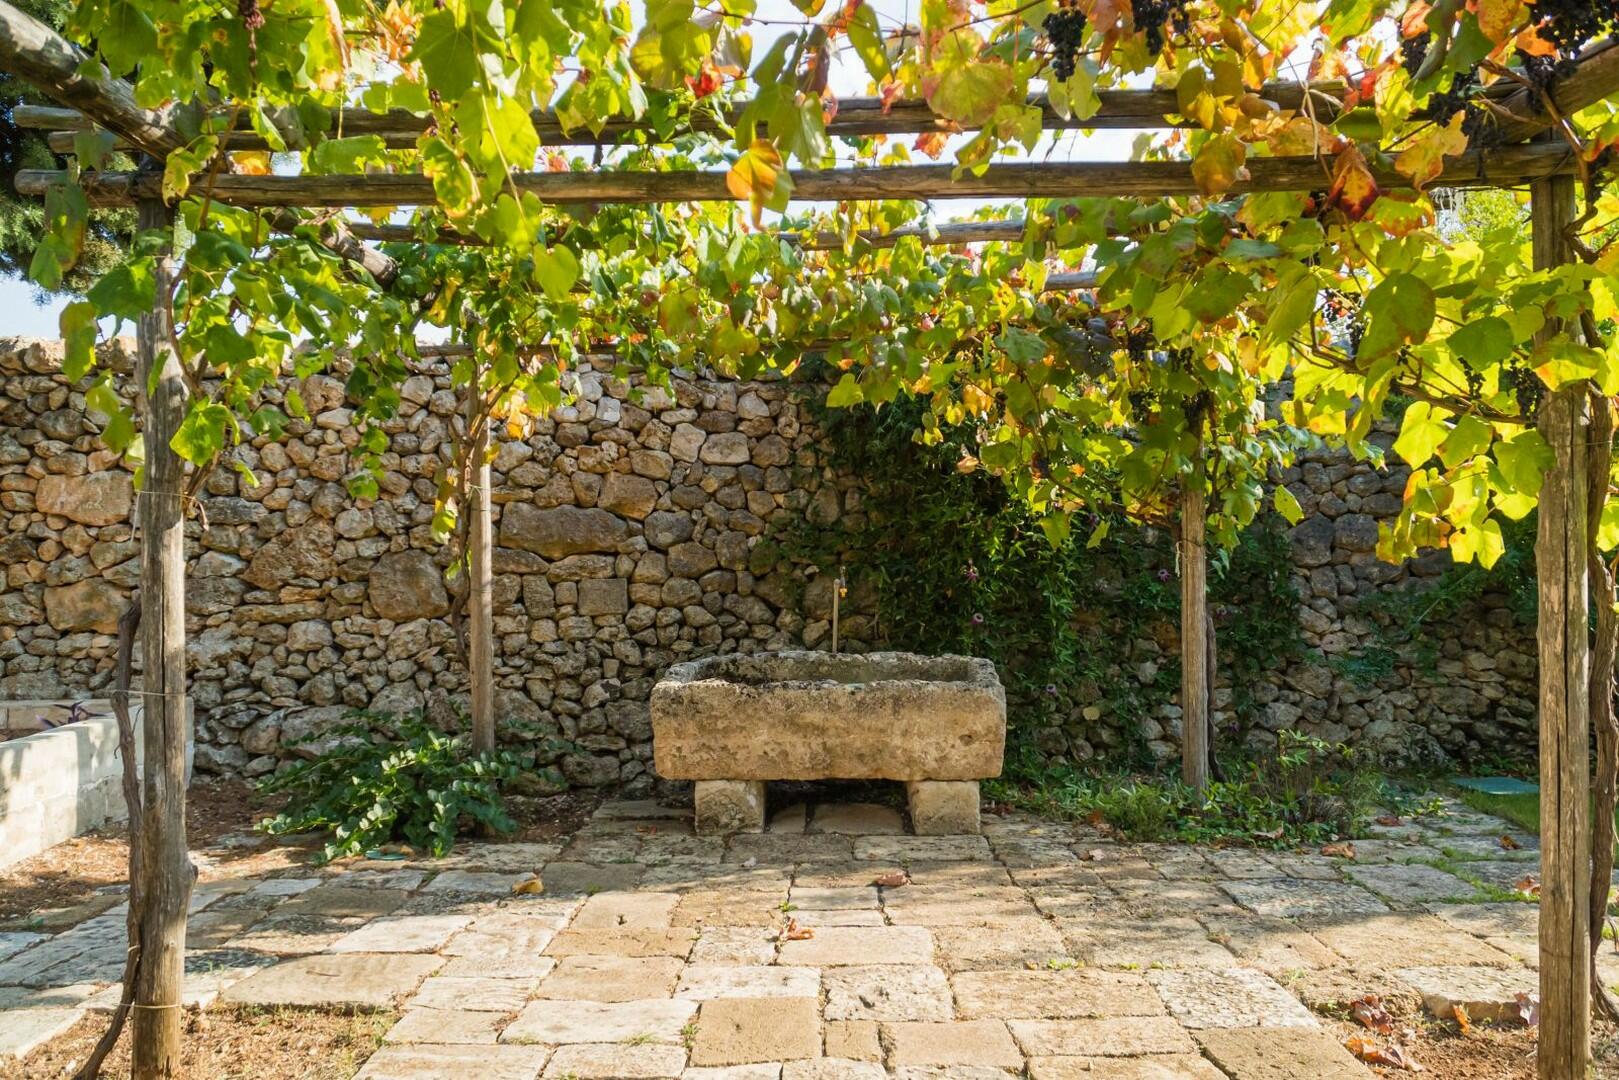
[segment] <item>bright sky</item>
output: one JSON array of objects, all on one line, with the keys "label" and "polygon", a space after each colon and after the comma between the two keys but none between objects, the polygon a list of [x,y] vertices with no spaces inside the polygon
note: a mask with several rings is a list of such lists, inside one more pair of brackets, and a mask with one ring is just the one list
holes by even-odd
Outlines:
[{"label": "bright sky", "polygon": [[[52,337],[58,334],[58,316],[67,299],[51,298],[42,304],[36,302],[36,292],[27,282],[13,278],[0,278],[0,336],[18,335]],[[1062,160],[1125,160],[1129,155],[1136,131],[1116,130],[1087,135],[1076,132],[1062,133],[1037,150],[1034,158]],[[759,0],[753,32],[755,60],[765,54],[776,37],[802,22],[804,15],[788,0]],[[838,57],[829,80],[834,92],[846,97],[865,93],[869,79],[857,58],[850,54]],[[872,0],[885,30],[895,29],[912,21],[917,0]],[[946,199],[937,211],[939,218],[963,216],[983,201]],[[642,2],[635,0],[638,13]]]}]

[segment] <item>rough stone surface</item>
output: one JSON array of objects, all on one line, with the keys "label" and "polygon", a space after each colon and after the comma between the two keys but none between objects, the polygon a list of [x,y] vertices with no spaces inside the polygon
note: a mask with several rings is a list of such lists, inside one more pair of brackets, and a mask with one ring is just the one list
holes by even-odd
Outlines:
[{"label": "rough stone surface", "polygon": [[915,832],[920,835],[976,834],[980,831],[980,799],[979,784],[975,781],[920,780],[907,783],[907,801]]},{"label": "rough stone surface", "polygon": [[1316,1027],[1317,1023],[1311,1013],[1291,994],[1267,975],[1246,968],[1212,969],[1186,968],[1153,970],[1147,973],[1147,979],[1158,992],[1171,1014],[1185,1026],[1192,1029],[1267,1027]]},{"label": "rough stone surface", "polygon": [[1425,1006],[1435,1016],[1447,1019],[1453,1018],[1456,1005],[1463,1007],[1471,1019],[1479,1022],[1521,1024],[1519,994],[1539,995],[1536,972],[1519,967],[1499,968],[1472,966],[1435,966],[1398,970],[1397,976],[1421,995]]},{"label": "rough stone surface", "polygon": [[818,1057],[821,1053],[822,1041],[817,999],[812,998],[725,998],[707,1001],[701,1007],[691,1048],[691,1063],[700,1066],[715,1066]]},{"label": "rough stone surface", "polygon": [[1000,775],[1005,741],[1005,697],[991,663],[967,658],[930,658],[888,653],[835,656],[823,653],[789,652],[771,655],[723,656],[674,666],[652,691],[652,718],[657,772],[665,778],[705,780],[922,779],[975,779]]},{"label": "rough stone surface", "polygon": [[221,999],[235,1003],[252,1005],[389,1007],[401,996],[415,991],[424,979],[443,964],[442,958],[431,955],[382,955],[357,953],[338,956],[309,956],[288,960],[263,970],[226,990]]},{"label": "rough stone surface", "polygon": [[379,616],[401,622],[422,618],[436,618],[449,613],[449,600],[442,573],[427,552],[407,551],[384,556],[375,563],[369,575],[368,597]]},{"label": "rough stone surface", "polygon": [[1295,1080],[1305,1076],[1315,1080],[1372,1080],[1372,1072],[1357,1061],[1330,1035],[1318,1029],[1288,1028],[1251,1028],[1201,1031],[1197,1038],[1208,1057],[1226,1073],[1241,1080]]},{"label": "rough stone surface", "polygon": [[763,830],[766,804],[765,783],[759,780],[701,779],[694,786],[694,827],[699,834],[727,835],[740,832],[759,832]]},{"label": "rough stone surface", "polygon": [[368,1059],[354,1080],[460,1080],[469,1075],[476,1075],[482,1080],[533,1080],[551,1054],[545,1047],[505,1046],[385,1045]]},{"label": "rough stone surface", "polygon": [[954,1076],[963,1067],[1022,1068],[1023,1059],[1004,1022],[997,1020],[969,1020],[941,1022],[904,1022],[886,1025],[892,1048],[889,1057],[890,1066],[939,1066],[949,1068]]}]

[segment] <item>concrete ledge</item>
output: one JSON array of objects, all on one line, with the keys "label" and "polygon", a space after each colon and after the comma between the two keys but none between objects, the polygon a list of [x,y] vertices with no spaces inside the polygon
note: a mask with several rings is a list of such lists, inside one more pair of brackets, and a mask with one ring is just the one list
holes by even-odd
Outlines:
[{"label": "concrete ledge", "polygon": [[[107,700],[78,702],[87,718],[0,743],[0,868],[26,859],[72,837],[127,817],[116,719]],[[12,731],[38,726],[42,715],[56,722],[70,718],[70,703],[59,701],[0,701],[0,725]],[[141,767],[141,705],[130,708],[136,729],[137,768]]]}]

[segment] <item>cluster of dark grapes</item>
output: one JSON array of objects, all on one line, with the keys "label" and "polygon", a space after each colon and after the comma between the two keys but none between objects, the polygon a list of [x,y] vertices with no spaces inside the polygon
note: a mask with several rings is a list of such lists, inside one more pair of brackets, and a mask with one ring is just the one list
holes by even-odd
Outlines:
[{"label": "cluster of dark grapes", "polygon": [[1474,401],[1481,399],[1483,395],[1483,377],[1482,373],[1474,369],[1472,365],[1463,358],[1462,363],[1469,396]]},{"label": "cluster of dark grapes", "polygon": [[1590,40],[1611,29],[1619,19],[1619,0],[1537,0],[1533,11],[1543,19],[1537,35],[1569,56],[1576,55]]},{"label": "cluster of dark grapes", "polygon": [[1138,423],[1148,423],[1158,402],[1158,395],[1155,391],[1145,390],[1136,390],[1128,393],[1127,398],[1131,419]]},{"label": "cluster of dark grapes", "polygon": [[1074,7],[1060,7],[1045,17],[1042,26],[1052,50],[1053,73],[1058,81],[1066,81],[1073,76],[1086,34],[1087,20],[1084,12]]},{"label": "cluster of dark grapes", "polygon": [[1408,74],[1415,77],[1427,55],[1432,37],[1431,32],[1406,38],[1400,42],[1401,63]]},{"label": "cluster of dark grapes", "polygon": [[1212,394],[1205,389],[1196,394],[1183,400],[1182,405],[1183,415],[1186,425],[1190,428],[1196,428],[1213,404]]},{"label": "cluster of dark grapes", "polygon": [[1544,397],[1545,386],[1537,374],[1520,361],[1507,365],[1502,371],[1501,380],[1503,386],[1512,390],[1522,415],[1526,420],[1533,421],[1537,418],[1539,409]]},{"label": "cluster of dark grapes", "polygon": [[1145,43],[1150,54],[1161,53],[1166,41],[1164,30],[1166,23],[1176,35],[1186,35],[1190,25],[1190,17],[1186,7],[1186,0],[1131,0],[1132,20],[1135,29],[1145,34]]},{"label": "cluster of dark grapes", "polygon": [[1150,353],[1155,342],[1150,329],[1142,326],[1130,330],[1126,339],[1125,346],[1130,359],[1134,362],[1141,363],[1146,362],[1150,357]]}]

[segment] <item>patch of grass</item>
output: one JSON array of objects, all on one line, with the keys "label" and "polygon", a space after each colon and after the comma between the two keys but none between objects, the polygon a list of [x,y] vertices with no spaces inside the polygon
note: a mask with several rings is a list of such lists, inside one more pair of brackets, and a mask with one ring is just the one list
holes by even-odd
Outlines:
[{"label": "patch of grass", "polygon": [[1540,816],[1539,793],[1493,794],[1466,788],[1458,788],[1457,795],[1464,803],[1477,811],[1502,818],[1515,824],[1524,830],[1538,835]]}]

